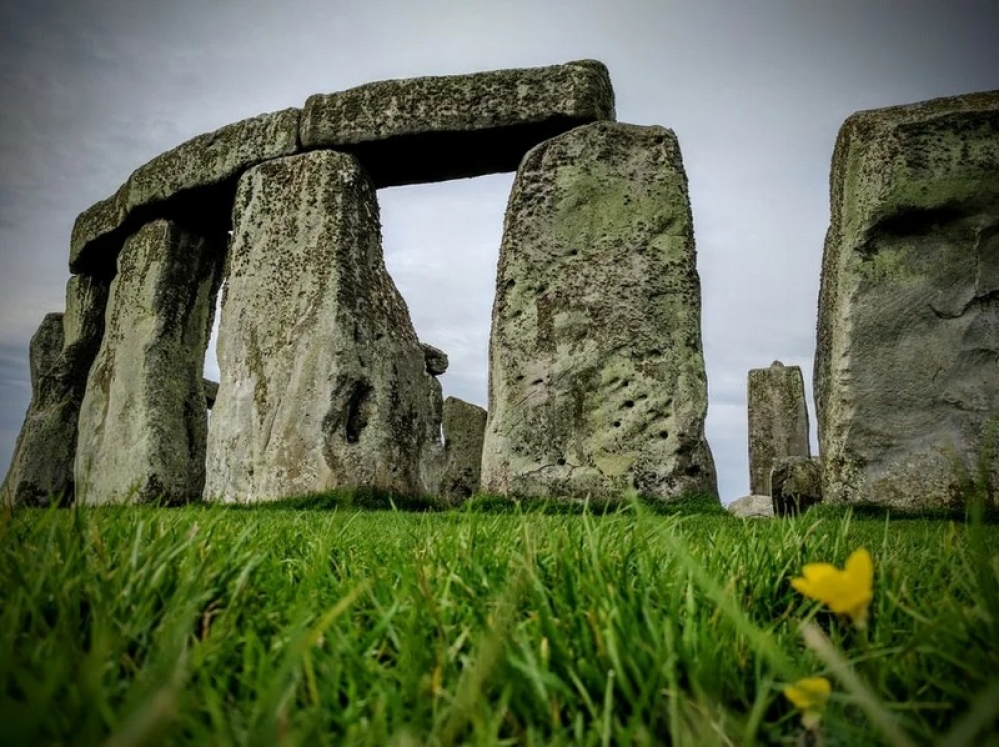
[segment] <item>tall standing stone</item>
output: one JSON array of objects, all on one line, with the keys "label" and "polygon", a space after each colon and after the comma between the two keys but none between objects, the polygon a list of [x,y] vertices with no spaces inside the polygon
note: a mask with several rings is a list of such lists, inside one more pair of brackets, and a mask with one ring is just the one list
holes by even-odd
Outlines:
[{"label": "tall standing stone", "polygon": [[824,502],[872,501],[909,508],[949,505],[962,497],[964,483],[981,473],[995,499],[998,392],[998,246],[997,93],[993,91],[857,113],[848,118],[839,133],[831,169],[831,222],[824,250],[814,382],[823,470]]},{"label": "tall standing stone", "polygon": [[74,493],[73,467],[77,443],[78,418],[89,372],[103,335],[108,283],[103,279],[74,275],[67,284],[65,314],[48,314],[29,346],[32,399],[16,444],[10,467],[0,492],[0,500],[7,505],[45,505],[51,500],[72,501]]},{"label": "tall standing stone", "polygon": [[75,464],[78,501],[91,504],[127,501],[181,503],[199,499],[203,489],[207,413],[202,375],[225,244],[186,231],[174,223],[160,220],[145,225],[127,240],[118,259],[118,273],[111,285],[104,338],[88,379],[79,420],[80,437]]},{"label": "tall standing stone", "polygon": [[367,176],[354,157],[330,151],[319,151],[267,162],[248,171],[238,182],[234,226],[217,349],[221,376],[210,425],[206,498],[228,501],[259,501],[348,487],[360,487],[411,495],[425,492],[420,470],[425,451],[440,447],[440,386],[430,373],[405,304],[384,267],[375,192]]},{"label": "tall standing stone", "polygon": [[748,442],[751,494],[770,495],[770,473],[775,460],[795,456],[810,457],[808,432],[809,428],[804,386],[801,370],[798,366],[786,366],[776,360],[768,369],[751,369],[748,375]]},{"label": "tall standing stone", "polygon": [[693,492],[717,494],[715,470],[704,432],[707,390],[701,339],[700,291],[686,178],[676,137],[667,128],[599,123],[578,128],[535,147],[522,160],[509,202],[499,264],[491,335],[488,421],[483,450],[482,487],[485,492],[518,496],[621,496],[627,489],[666,499]]}]

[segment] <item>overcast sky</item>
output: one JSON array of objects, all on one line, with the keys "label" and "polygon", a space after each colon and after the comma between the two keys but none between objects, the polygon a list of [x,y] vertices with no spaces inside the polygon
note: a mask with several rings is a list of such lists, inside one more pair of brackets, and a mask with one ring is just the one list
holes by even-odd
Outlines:
[{"label": "overcast sky", "polygon": [[[605,0],[601,2],[434,0],[280,0],[0,0],[0,471],[6,468],[30,397],[26,348],[45,312],[63,310],[70,230],[78,213],[114,191],[138,165],[196,135],[262,112],[302,105],[311,93],[337,91],[374,80],[555,64],[582,58],[598,58],[610,68],[619,122],[669,126],[679,137],[690,185],[703,299],[703,326],[710,398],[707,430],[724,503],[747,493],[746,372],[777,359],[802,366],[810,396],[820,262],[827,223],[829,162],[839,125],[854,111],[997,87],[997,3],[993,1],[766,0]],[[449,352],[452,367],[442,378],[445,393],[485,405],[490,315],[503,212],[514,175],[504,175],[379,191],[387,265],[409,305],[420,338]]]}]

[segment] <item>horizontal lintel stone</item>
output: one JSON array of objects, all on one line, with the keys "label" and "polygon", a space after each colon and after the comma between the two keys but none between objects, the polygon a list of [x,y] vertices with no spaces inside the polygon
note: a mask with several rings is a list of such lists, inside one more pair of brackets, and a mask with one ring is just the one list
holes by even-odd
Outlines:
[{"label": "horizontal lintel stone", "polygon": [[541,142],[582,124],[614,119],[614,96],[607,68],[596,60],[582,60],[554,66],[374,82],[341,92],[312,95],[305,104],[301,124],[301,142],[305,149],[331,148],[351,152],[362,162],[377,188],[514,171],[527,151]]}]

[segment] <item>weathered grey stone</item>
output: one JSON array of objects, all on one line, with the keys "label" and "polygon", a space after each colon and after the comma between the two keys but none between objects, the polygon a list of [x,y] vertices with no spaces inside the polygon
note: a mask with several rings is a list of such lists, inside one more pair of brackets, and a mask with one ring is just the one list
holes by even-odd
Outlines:
[{"label": "weathered grey stone", "polygon": [[822,474],[819,460],[807,457],[795,456],[775,459],[769,478],[770,492],[774,514],[778,516],[796,515],[803,512],[812,506],[822,501]]},{"label": "weathered grey stone", "polygon": [[46,315],[38,329],[31,339],[29,346],[29,373],[33,395],[37,391],[41,378],[57,362],[64,345],[63,312],[55,312]]},{"label": "weathered grey stone", "polygon": [[736,499],[727,506],[727,510],[736,518],[770,518],[774,516],[774,512],[771,497],[767,495],[762,495],[752,494]]},{"label": "weathered grey stone", "polygon": [[808,415],[801,369],[797,366],[786,366],[776,360],[768,369],[751,369],[748,375],[748,444],[751,494],[760,495],[769,494],[769,478],[772,465],[776,459],[788,456],[810,456]]},{"label": "weathered grey stone", "polygon": [[449,359],[446,353],[435,347],[424,343],[420,343],[425,355],[426,372],[435,376],[443,375],[447,370],[449,365]]},{"label": "weathered grey stone", "polygon": [[118,258],[118,273],[111,285],[104,338],[89,376],[79,418],[79,441],[74,465],[78,502],[93,504],[159,501],[177,504],[199,499],[203,488],[207,415],[202,373],[224,252],[224,240],[192,235],[168,221],[152,221],[128,239]]},{"label": "weathered grey stone", "polygon": [[[30,459],[26,446],[36,439],[39,404],[52,396],[47,390],[58,383],[57,379],[48,375],[50,370],[57,362],[63,346],[63,313],[48,313],[29,342],[29,366],[31,390],[31,399],[27,413],[16,443],[10,466],[0,491],[0,505],[12,506],[19,503],[47,502],[53,490],[52,482],[57,482],[59,491],[65,487],[65,480],[53,481],[51,469],[44,469],[39,473],[38,467],[43,466],[49,455],[44,453],[42,460]],[[26,458],[35,464],[25,465]],[[29,467],[26,475],[25,466]]]},{"label": "weathered grey stone", "polygon": [[700,321],[700,292],[686,179],[676,138],[669,129],[598,122],[572,131],[530,150],[519,168],[507,210],[498,273],[490,346],[489,413],[483,453],[482,487],[484,492],[517,496],[617,497],[627,490],[667,499],[695,491],[717,495],[714,465],[703,433],[707,399]]},{"label": "weathered grey stone", "polygon": [[996,499],[996,424],[998,404],[997,222],[997,92],[988,92],[857,113],[847,120],[839,133],[831,170],[831,222],[824,250],[814,382],[823,470],[823,492],[826,503],[872,501],[904,508],[938,507],[960,500],[964,482],[982,470]]},{"label": "weathered grey stone", "polygon": [[[263,161],[295,153],[298,148],[298,130],[300,110],[292,108],[247,119],[198,136],[162,154],[135,170],[115,195],[92,206],[78,217],[71,238],[70,267],[73,272],[93,272],[113,264],[119,248],[130,233],[151,217],[173,217],[185,225],[202,229],[219,230],[228,224],[234,179],[246,169]],[[150,216],[151,207],[171,201],[176,204],[158,207],[156,216]],[[218,188],[219,194],[207,188]]]},{"label": "weathered grey stone", "polygon": [[444,400],[443,414],[444,448],[444,469],[438,492],[441,498],[452,504],[460,504],[479,490],[484,436],[488,412],[478,406],[453,397]]},{"label": "weathered grey stone", "polygon": [[207,379],[203,379],[203,388],[205,395],[206,407],[210,410],[212,409],[217,398],[218,390],[218,383]]},{"label": "weathered grey stone", "polygon": [[210,422],[206,498],[227,501],[260,501],[350,486],[410,494],[425,492],[420,470],[425,450],[440,449],[440,384],[426,372],[425,355],[413,329],[407,309],[384,266],[374,188],[354,157],[325,150],[267,162],[248,171],[239,182],[234,213],[234,226],[217,349],[221,376],[218,396]]},{"label": "weathered grey stone", "polygon": [[352,153],[360,159],[377,188],[481,175],[515,170],[522,157],[532,146],[581,124],[614,119],[614,98],[608,71],[600,61],[584,60],[556,66],[375,82],[337,93],[312,95],[305,104],[301,125],[302,144],[306,148],[331,148]]},{"label": "weathered grey stone", "polygon": [[73,468],[77,441],[77,424],[88,373],[101,341],[108,290],[108,284],[100,279],[76,276],[67,283],[65,314],[49,314],[32,340],[30,351],[32,397],[0,495],[6,505],[46,505],[52,500],[71,502],[74,494]]}]

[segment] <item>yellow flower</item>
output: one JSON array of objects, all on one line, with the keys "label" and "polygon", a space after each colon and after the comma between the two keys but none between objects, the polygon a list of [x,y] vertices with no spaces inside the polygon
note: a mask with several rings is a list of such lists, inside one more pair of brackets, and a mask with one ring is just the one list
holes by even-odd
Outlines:
[{"label": "yellow flower", "polygon": [[826,604],[835,613],[849,615],[858,628],[864,627],[867,617],[868,609],[873,597],[873,563],[870,555],[865,548],[858,548],[848,558],[842,571],[829,563],[816,563],[806,564],[803,568],[803,576],[792,579],[792,586],[803,595]]},{"label": "yellow flower", "polygon": [[831,692],[831,684],[825,677],[808,677],[800,680],[783,688],[784,695],[802,714],[803,725],[808,729],[813,729],[818,726]]}]

